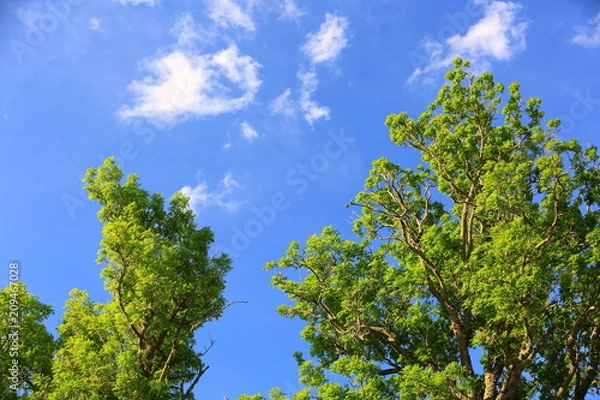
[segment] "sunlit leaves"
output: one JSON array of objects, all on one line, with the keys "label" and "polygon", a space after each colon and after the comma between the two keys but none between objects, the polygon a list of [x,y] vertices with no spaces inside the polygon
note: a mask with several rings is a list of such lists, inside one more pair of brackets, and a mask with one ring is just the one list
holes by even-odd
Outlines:
[{"label": "sunlit leaves", "polygon": [[[56,348],[55,340],[45,327],[44,320],[54,312],[50,305],[44,304],[35,296],[29,292],[22,282],[12,282],[0,291],[0,355],[0,368],[2,368],[2,380],[0,384],[0,398],[10,400],[17,398],[16,391],[10,387],[13,383],[22,394],[22,398],[30,399],[45,388],[48,382],[52,377],[52,355]],[[17,378],[14,382],[9,379],[9,368],[14,366],[17,362]]]},{"label": "sunlit leaves", "polygon": [[101,245],[98,254],[98,262],[105,265],[100,274],[111,297],[107,303],[94,303],[84,291],[74,290],[66,305],[66,311],[60,328],[61,346],[54,363],[55,376],[50,399],[80,398],[93,399],[194,399],[192,390],[207,368],[202,361],[203,352],[196,351],[194,334],[203,324],[219,317],[226,306],[222,293],[225,286],[224,278],[230,267],[230,259],[225,255],[209,256],[209,247],[214,237],[209,228],[197,228],[188,200],[181,193],[175,193],[166,207],[161,193],[151,194],[141,188],[137,176],[131,175],[124,180],[122,170],[109,158],[100,167],[89,169],[84,180],[90,199],[100,202],[99,219],[103,224]]},{"label": "sunlit leaves", "polygon": [[491,73],[472,74],[468,62],[457,59],[435,101],[416,119],[403,112],[386,117],[392,142],[420,153],[422,164],[408,168],[385,158],[375,160],[362,192],[350,203],[362,210],[354,225],[359,241],[344,240],[331,226],[308,239],[304,246],[292,242],[285,257],[267,266],[277,271],[272,283],[288,295],[292,303],[280,307],[281,314],[306,321],[302,336],[311,346],[311,359],[298,358],[301,380],[306,387],[297,394],[316,399],[356,398],[365,399],[508,399],[541,396],[545,398],[583,398],[589,392],[599,389],[600,347],[600,290],[597,284],[600,268],[600,188],[597,148],[583,148],[577,141],[557,139],[560,120],[545,121],[540,99],[523,100],[518,82],[507,86],[495,82]]}]

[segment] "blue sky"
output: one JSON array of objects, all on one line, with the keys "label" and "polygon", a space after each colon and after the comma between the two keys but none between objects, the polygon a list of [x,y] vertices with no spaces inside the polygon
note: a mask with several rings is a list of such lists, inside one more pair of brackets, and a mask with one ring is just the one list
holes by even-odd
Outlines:
[{"label": "blue sky", "polygon": [[541,97],[548,118],[563,118],[562,139],[574,137],[585,143],[600,144],[600,3],[590,0],[532,2],[480,0],[453,1],[265,0],[87,0],[19,1],[0,4],[0,170],[2,174],[0,258],[7,266],[0,283],[6,285],[9,261],[18,260],[27,287],[57,311],[47,324],[54,330],[70,288],[87,289],[98,302],[106,300],[95,259],[100,236],[96,205],[88,201],[81,189],[83,173],[113,155],[127,173],[139,173],[144,188],[170,195],[178,189],[189,195],[200,225],[209,225],[216,232],[216,249],[231,253],[234,263],[226,293],[229,300],[246,300],[249,304],[232,306],[222,318],[199,331],[199,344],[217,340],[207,359],[211,367],[197,388],[198,398],[215,399],[265,391],[277,385],[289,391],[299,389],[293,351],[306,349],[299,337],[300,322],[279,318],[274,309],[286,299],[269,285],[270,274],[262,269],[265,262],[282,256],[290,240],[302,240],[332,224],[348,236],[353,213],[344,206],[362,187],[373,159],[385,156],[406,166],[418,162],[415,154],[390,143],[383,122],[387,114],[404,111],[415,117],[434,99],[452,58],[458,55],[471,60],[476,71],[491,70],[499,82],[520,81],[524,97]]}]

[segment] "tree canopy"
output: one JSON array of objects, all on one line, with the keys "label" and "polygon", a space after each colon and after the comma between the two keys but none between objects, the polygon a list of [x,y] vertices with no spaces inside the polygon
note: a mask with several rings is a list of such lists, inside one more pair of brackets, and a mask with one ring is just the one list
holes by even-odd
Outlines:
[{"label": "tree canopy", "polygon": [[[208,253],[214,235],[208,227],[198,229],[187,198],[179,192],[175,193],[166,208],[161,193],[152,194],[141,188],[137,175],[129,175],[125,180],[119,166],[110,157],[100,167],[88,169],[84,181],[89,197],[100,204],[98,216],[103,228],[97,262],[103,265],[101,275],[110,298],[106,303],[93,302],[86,290],[72,289],[59,328],[58,347],[40,322],[52,311],[20,287],[22,346],[29,349],[21,358],[22,397],[56,400],[73,399],[100,400],[133,399],[155,400],[172,399],[182,400],[195,398],[192,391],[208,368],[201,358],[213,343],[211,338],[204,351],[196,351],[195,332],[206,323],[219,317],[227,305],[223,295],[225,276],[230,269],[230,259],[224,254],[212,256]],[[8,287],[0,298],[4,304],[8,294]],[[2,365],[7,363],[8,354],[3,352]]]},{"label": "tree canopy", "polygon": [[101,245],[97,261],[105,265],[101,273],[107,290],[113,297],[105,304],[92,303],[84,291],[74,290],[59,328],[62,344],[55,361],[53,388],[50,400],[70,398],[107,399],[193,399],[192,390],[208,367],[202,361],[202,353],[194,350],[196,330],[209,321],[219,317],[226,306],[222,293],[225,286],[224,278],[230,267],[230,259],[224,254],[214,257],[208,254],[214,236],[208,227],[198,229],[186,197],[179,192],[174,194],[166,210],[161,193],[151,194],[141,188],[136,175],[129,175],[124,183],[121,169],[109,157],[101,167],[89,169],[84,179],[89,197],[102,205],[97,215],[103,224]]},{"label": "tree canopy", "polygon": [[[280,314],[307,322],[300,335],[310,344],[310,357],[297,354],[304,389],[288,396],[274,389],[271,399],[493,399],[581,399],[600,390],[600,285],[600,171],[596,146],[584,148],[576,141],[559,139],[560,120],[544,120],[540,99],[522,100],[518,82],[506,86],[495,82],[491,73],[473,74],[467,61],[457,59],[435,101],[416,119],[404,112],[388,116],[385,122],[394,144],[420,152],[421,164],[407,167],[383,158],[375,160],[363,189],[350,204],[361,211],[353,226],[359,240],[345,240],[333,226],[309,238],[303,247],[293,241],[284,257],[266,265],[276,272],[272,283],[287,295],[292,303],[279,307]],[[240,399],[263,399],[260,394]]]}]

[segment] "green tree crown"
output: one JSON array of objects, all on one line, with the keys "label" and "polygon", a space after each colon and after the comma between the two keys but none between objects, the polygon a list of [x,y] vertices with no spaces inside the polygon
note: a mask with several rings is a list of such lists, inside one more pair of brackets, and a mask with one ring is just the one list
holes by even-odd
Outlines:
[{"label": "green tree crown", "polygon": [[[392,143],[418,151],[423,162],[409,169],[384,158],[376,160],[362,190],[351,203],[362,210],[353,227],[360,240],[344,240],[333,226],[309,238],[303,247],[294,241],[283,258],[267,264],[267,269],[277,271],[271,283],[288,295],[292,303],[278,308],[281,315],[303,319],[307,323],[301,334],[311,347],[309,359],[297,355],[304,389],[288,397],[275,390],[270,398],[313,399],[519,399],[523,398],[580,399],[599,390],[600,340],[600,287],[597,282],[600,270],[600,172],[596,147],[583,148],[576,140],[562,141],[557,136],[560,120],[544,121],[540,99],[522,100],[518,82],[505,87],[489,73],[471,74],[468,62],[457,59],[435,101],[416,119],[403,112],[386,117]],[[260,395],[240,398],[260,399]]]}]

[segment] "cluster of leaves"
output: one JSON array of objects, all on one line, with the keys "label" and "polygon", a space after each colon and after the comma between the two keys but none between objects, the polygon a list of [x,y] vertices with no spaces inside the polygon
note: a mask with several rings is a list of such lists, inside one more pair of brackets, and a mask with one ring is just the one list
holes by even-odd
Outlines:
[{"label": "cluster of leaves", "polygon": [[[350,203],[362,210],[354,225],[360,241],[345,240],[330,226],[301,246],[293,241],[284,257],[266,266],[277,273],[271,283],[287,294],[293,304],[280,306],[279,313],[307,321],[301,336],[312,346],[309,360],[297,355],[304,389],[288,397],[295,400],[322,399],[514,399],[538,397],[552,399],[580,399],[600,389],[600,285],[600,171],[596,147],[583,148],[574,140],[560,141],[555,134],[561,122],[551,119],[544,128],[540,99],[522,100],[517,82],[506,88],[493,80],[491,73],[470,74],[468,62],[457,59],[435,101],[416,120],[403,113],[388,116],[386,121],[393,143],[419,151],[423,162],[415,168],[405,168],[384,158],[375,161],[363,191]],[[289,398],[274,390],[271,399]],[[241,399],[264,399],[260,394]]]},{"label": "cluster of leaves", "polygon": [[[124,182],[121,170],[110,157],[99,167],[88,170],[84,180],[89,197],[101,205],[98,215],[103,227],[98,263],[104,264],[101,274],[111,298],[105,303],[93,302],[85,291],[74,289],[66,304],[62,322],[58,328],[60,338],[55,344],[41,323],[51,311],[28,294],[23,296],[22,332],[26,333],[22,347],[42,352],[41,356],[25,354],[25,363],[40,374],[39,386],[25,379],[23,397],[53,400],[76,399],[102,400],[133,399],[155,400],[178,399],[194,399],[192,391],[208,367],[201,361],[204,353],[195,351],[195,332],[205,323],[219,317],[227,305],[222,295],[225,285],[225,276],[230,269],[230,259],[225,255],[209,256],[208,252],[214,236],[209,228],[197,228],[187,198],[180,193],[174,194],[166,210],[161,193],[151,194],[140,187],[137,176],[131,174]],[[32,327],[26,325],[30,314]]]},{"label": "cluster of leaves", "polygon": [[[52,355],[56,348],[56,343],[42,323],[53,312],[51,307],[40,302],[37,297],[28,292],[24,284],[18,281],[11,283],[0,292],[0,321],[4,322],[0,326],[0,367],[3,372],[3,378],[0,382],[0,398],[8,400],[18,399],[17,394],[12,387],[13,381],[9,380],[11,367],[18,371],[18,383],[23,392],[29,394],[41,391],[48,380],[52,375]],[[8,376],[4,376],[8,372]]]}]

